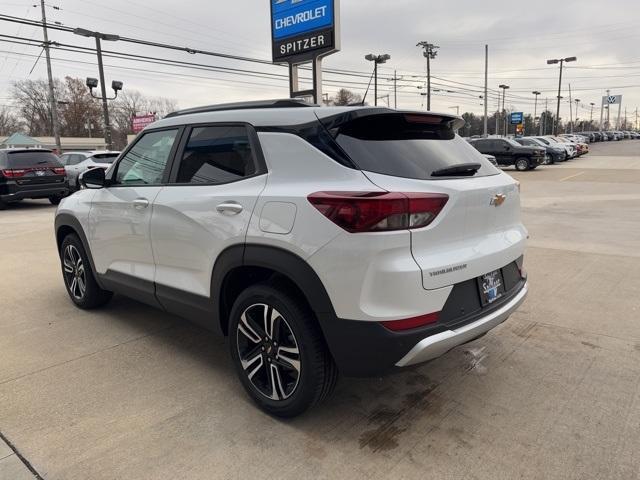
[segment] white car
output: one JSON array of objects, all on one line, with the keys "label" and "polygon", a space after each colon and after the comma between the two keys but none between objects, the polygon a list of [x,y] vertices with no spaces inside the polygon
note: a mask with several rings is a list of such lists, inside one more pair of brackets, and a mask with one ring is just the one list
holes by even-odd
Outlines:
[{"label": "white car", "polygon": [[113,163],[120,153],[119,151],[97,150],[99,151],[88,151],[66,152],[60,156],[60,160],[65,167],[69,183],[69,186],[72,191],[79,188],[77,181],[79,175],[85,171],[92,168],[101,168],[106,170]]},{"label": "white car", "polygon": [[520,196],[517,181],[497,168],[454,132],[464,121],[451,115],[362,107],[315,107],[292,99],[200,108],[177,112],[147,127],[108,170],[92,169],[81,175],[82,191],[61,201],[54,222],[65,287],[76,306],[87,309],[103,306],[115,291],[187,318],[229,337],[230,353],[243,387],[259,406],[273,415],[295,416],[321,401],[333,390],[338,372],[346,376],[372,376],[428,361],[499,326],[524,300],[528,290],[523,261],[527,232],[520,219]]},{"label": "white car", "polygon": [[540,137],[552,143],[563,146],[566,150],[568,155],[567,159],[574,159],[577,155],[577,145],[570,141],[556,136],[548,135],[549,136]]}]

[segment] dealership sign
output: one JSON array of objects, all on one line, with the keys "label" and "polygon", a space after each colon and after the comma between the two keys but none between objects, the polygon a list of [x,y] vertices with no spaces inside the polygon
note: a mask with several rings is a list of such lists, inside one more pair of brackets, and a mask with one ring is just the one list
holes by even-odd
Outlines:
[{"label": "dealership sign", "polygon": [[518,125],[523,123],[524,119],[524,117],[523,112],[512,112],[510,115],[510,123],[513,125]]},{"label": "dealership sign", "polygon": [[156,114],[146,114],[148,115],[132,116],[132,129],[134,133],[138,133],[144,129],[147,126],[156,121]]},{"label": "dealership sign", "polygon": [[271,23],[273,63],[287,62],[291,64],[303,63],[339,50],[339,31],[337,27],[338,19],[339,0],[271,0]]}]

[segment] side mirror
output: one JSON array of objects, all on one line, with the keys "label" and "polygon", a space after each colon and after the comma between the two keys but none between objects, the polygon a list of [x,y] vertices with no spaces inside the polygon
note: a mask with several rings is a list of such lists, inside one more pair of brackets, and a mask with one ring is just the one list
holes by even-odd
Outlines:
[{"label": "side mirror", "polygon": [[97,189],[104,188],[106,183],[105,176],[105,170],[102,168],[94,168],[85,171],[79,175],[79,182],[81,187],[89,189]]}]

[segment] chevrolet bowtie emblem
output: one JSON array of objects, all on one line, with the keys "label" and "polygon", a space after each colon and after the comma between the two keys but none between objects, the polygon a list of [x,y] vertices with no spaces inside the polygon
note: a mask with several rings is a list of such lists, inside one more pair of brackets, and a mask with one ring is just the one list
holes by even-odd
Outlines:
[{"label": "chevrolet bowtie emblem", "polygon": [[490,205],[497,207],[501,206],[505,201],[506,199],[506,195],[502,194],[496,194],[491,200]]}]

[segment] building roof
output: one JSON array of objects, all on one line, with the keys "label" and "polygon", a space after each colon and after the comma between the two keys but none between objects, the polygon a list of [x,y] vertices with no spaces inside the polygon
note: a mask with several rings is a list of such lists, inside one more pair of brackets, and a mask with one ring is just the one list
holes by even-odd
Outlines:
[{"label": "building roof", "polygon": [[5,145],[30,146],[43,145],[40,141],[28,136],[21,133],[15,133],[7,138],[1,141],[0,144]]}]

